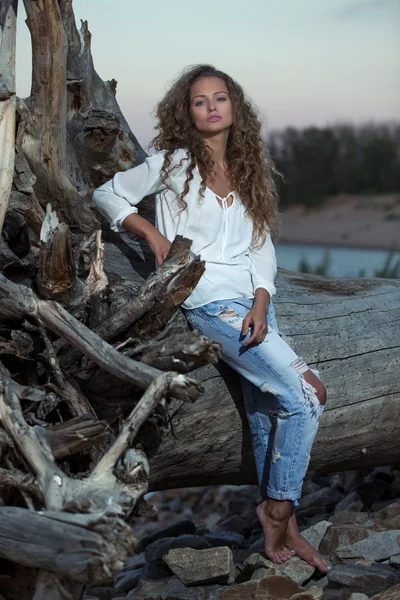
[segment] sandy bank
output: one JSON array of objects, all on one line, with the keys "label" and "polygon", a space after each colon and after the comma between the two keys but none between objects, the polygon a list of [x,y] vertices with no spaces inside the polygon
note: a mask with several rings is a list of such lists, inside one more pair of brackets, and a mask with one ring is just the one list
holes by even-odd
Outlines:
[{"label": "sandy bank", "polygon": [[303,207],[293,207],[283,213],[283,224],[279,241],[284,242],[323,245],[331,245],[364,248],[372,248],[389,250],[393,249],[400,250],[400,193],[396,195],[375,196],[345,195],[327,199],[322,206],[312,210],[308,210]]}]

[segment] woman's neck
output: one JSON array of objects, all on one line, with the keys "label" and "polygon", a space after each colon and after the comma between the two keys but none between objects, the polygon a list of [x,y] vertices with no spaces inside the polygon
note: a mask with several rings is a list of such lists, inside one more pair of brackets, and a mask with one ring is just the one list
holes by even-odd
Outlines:
[{"label": "woman's neck", "polygon": [[229,135],[229,130],[226,130],[212,137],[206,138],[205,142],[211,153],[211,157],[215,165],[225,171],[226,165],[226,161],[225,159],[227,143]]}]

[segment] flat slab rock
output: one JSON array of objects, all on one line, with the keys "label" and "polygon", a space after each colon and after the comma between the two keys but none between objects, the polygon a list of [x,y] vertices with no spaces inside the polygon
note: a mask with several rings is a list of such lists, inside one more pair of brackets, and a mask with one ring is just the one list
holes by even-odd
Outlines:
[{"label": "flat slab rock", "polygon": [[385,591],[375,595],[370,599],[373,600],[398,600],[400,597],[400,584],[397,585],[392,587],[386,590]]},{"label": "flat slab rock", "polygon": [[146,596],[144,600],[219,600],[220,594],[225,588],[224,586],[215,584],[206,586],[186,587],[178,578],[174,577],[168,581],[168,583],[161,594],[153,597]]},{"label": "flat slab rock", "polygon": [[160,539],[167,538],[176,537],[184,535],[194,535],[196,532],[196,527],[194,523],[187,519],[178,521],[168,526],[164,527],[145,536],[140,540],[140,546],[143,550],[149,545],[154,542]]},{"label": "flat slab rock", "polygon": [[163,560],[177,577],[187,586],[214,583],[226,584],[234,582],[234,578],[235,572],[232,553],[231,549],[225,546],[213,548],[203,549],[198,550],[190,548],[171,549],[167,554],[163,556]]},{"label": "flat slab rock", "polygon": [[337,566],[329,572],[327,576],[329,583],[324,592],[324,600],[347,600],[352,592],[364,593],[369,596],[380,593],[395,585],[400,584],[400,574],[387,565],[375,564],[369,566],[350,564],[343,564]]},{"label": "flat slab rock", "polygon": [[358,558],[369,559],[375,561],[381,561],[389,558],[398,552],[400,547],[400,529],[378,532],[367,530],[367,537],[353,544],[349,545],[340,546],[335,550],[339,557],[343,559]]},{"label": "flat slab rock", "polygon": [[145,557],[148,562],[161,559],[165,555],[167,554],[170,549],[183,548],[188,548],[203,549],[208,548],[212,545],[199,535],[181,535],[176,537],[170,537],[156,540],[147,546],[145,552]]},{"label": "flat slab rock", "polygon": [[301,585],[313,575],[315,568],[310,565],[299,557],[295,556],[283,564],[275,564],[259,553],[254,553],[244,561],[243,566],[246,571],[252,572],[252,580],[262,579],[276,575],[287,577],[298,584]]},{"label": "flat slab rock", "polygon": [[293,595],[304,591],[300,586],[286,577],[278,576],[272,576],[272,577],[255,581],[251,581],[227,588],[221,592],[218,600],[290,600]]},{"label": "flat slab rock", "polygon": [[321,543],[328,529],[331,527],[332,523],[329,521],[323,520],[302,531],[301,534],[306,541],[317,550],[318,550]]},{"label": "flat slab rock", "polygon": [[323,600],[324,594],[323,589],[321,588],[314,587],[295,594],[290,597],[290,600]]}]

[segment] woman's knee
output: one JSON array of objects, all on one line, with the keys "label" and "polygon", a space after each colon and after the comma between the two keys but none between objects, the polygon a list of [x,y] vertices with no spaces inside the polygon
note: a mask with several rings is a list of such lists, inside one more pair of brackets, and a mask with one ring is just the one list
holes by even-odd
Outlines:
[{"label": "woman's knee", "polygon": [[304,373],[304,379],[314,387],[318,400],[321,405],[325,405],[327,398],[327,391],[324,385],[314,373],[310,369]]},{"label": "woman's knee", "polygon": [[323,383],[321,382],[319,382],[318,390],[316,387],[316,394],[319,401],[321,405],[325,405],[326,404],[327,396],[327,390]]}]

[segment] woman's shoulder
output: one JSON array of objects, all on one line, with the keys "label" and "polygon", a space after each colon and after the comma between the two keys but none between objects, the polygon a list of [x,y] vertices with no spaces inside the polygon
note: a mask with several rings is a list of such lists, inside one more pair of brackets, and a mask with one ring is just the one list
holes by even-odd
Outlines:
[{"label": "woman's shoulder", "polygon": [[191,158],[191,155],[189,150],[185,148],[178,148],[171,151],[169,150],[160,150],[154,155],[164,162],[164,160],[167,154],[169,155],[170,163],[171,166],[176,166],[182,163],[188,163]]}]

